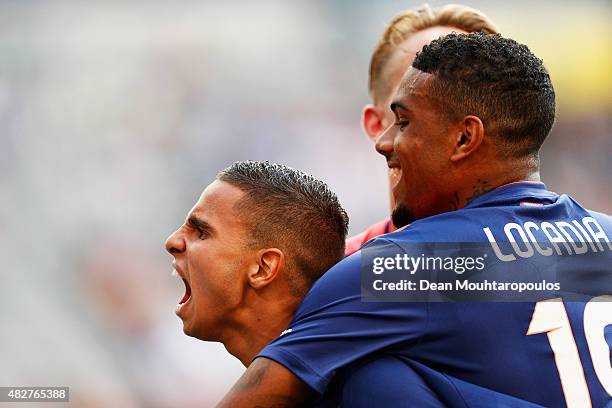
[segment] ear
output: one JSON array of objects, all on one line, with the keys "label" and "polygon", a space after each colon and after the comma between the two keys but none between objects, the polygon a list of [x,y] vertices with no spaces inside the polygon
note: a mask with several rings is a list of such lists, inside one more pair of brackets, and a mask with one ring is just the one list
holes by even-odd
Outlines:
[{"label": "ear", "polygon": [[256,289],[262,289],[274,281],[283,267],[284,265],[284,254],[279,248],[265,248],[267,249],[262,249],[257,252],[257,263],[248,271],[248,279],[250,286]]},{"label": "ear", "polygon": [[462,121],[457,128],[457,135],[453,152],[450,158],[454,163],[465,158],[471,154],[482,144],[484,137],[484,126],[480,118],[472,115],[464,117]]},{"label": "ear", "polygon": [[386,127],[384,123],[385,113],[380,109],[371,104],[367,104],[363,109],[362,114],[362,126],[364,131],[368,137],[372,142],[375,142],[378,136],[384,131]]}]

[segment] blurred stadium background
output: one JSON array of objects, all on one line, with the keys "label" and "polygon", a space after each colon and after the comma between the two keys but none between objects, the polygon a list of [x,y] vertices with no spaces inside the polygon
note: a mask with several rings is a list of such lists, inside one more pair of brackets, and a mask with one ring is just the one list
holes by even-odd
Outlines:
[{"label": "blurred stadium background", "polygon": [[[183,217],[216,172],[239,159],[270,159],[308,171],[332,184],[350,215],[353,234],[387,215],[387,193],[384,164],[360,129],[360,110],[367,101],[368,59],[386,23],[401,10],[422,4],[415,1],[283,1],[245,2],[77,2],[4,1],[0,3],[0,252],[3,262],[0,287],[0,385],[70,385],[72,406],[105,407],[207,407],[219,399],[243,370],[240,364],[220,346],[185,337],[173,312],[184,286],[171,276],[170,257],[163,252],[163,240],[183,221]],[[503,33],[529,45],[549,68],[558,94],[558,121],[543,151],[543,178],[552,190],[570,193],[594,210],[612,212],[612,144],[612,5],[607,1],[463,2],[489,14],[500,25]]]}]

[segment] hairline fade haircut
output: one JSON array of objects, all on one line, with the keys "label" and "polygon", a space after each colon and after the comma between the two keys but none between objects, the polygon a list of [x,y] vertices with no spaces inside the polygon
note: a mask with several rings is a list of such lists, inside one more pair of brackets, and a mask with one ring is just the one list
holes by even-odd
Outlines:
[{"label": "hairline fade haircut", "polygon": [[303,295],[320,276],[343,258],[348,227],[348,215],[341,206],[335,193],[323,182],[303,172],[290,167],[265,161],[241,161],[234,164],[218,173],[217,180],[228,183],[245,192],[244,197],[235,204],[234,208],[247,226],[249,233],[246,244],[252,247],[277,247],[285,252],[288,279],[292,294],[296,296]]},{"label": "hairline fade haircut", "polygon": [[372,55],[369,70],[369,93],[375,105],[381,104],[391,91],[389,82],[382,79],[389,60],[397,48],[407,39],[416,32],[436,26],[450,26],[468,32],[483,32],[492,34],[500,32],[496,26],[489,17],[477,10],[463,5],[450,4],[434,9],[426,4],[415,10],[406,10],[397,15],[387,26]]},{"label": "hairline fade haircut", "polygon": [[552,128],[555,118],[555,92],[549,75],[541,60],[532,53],[527,46],[497,34],[470,33],[466,34],[448,34],[433,41],[419,52],[412,64],[413,68],[432,75],[428,83],[427,93],[437,104],[446,120],[457,120],[469,115],[480,117],[487,135],[496,139],[497,150],[505,157],[520,158],[537,158],[540,147]]}]

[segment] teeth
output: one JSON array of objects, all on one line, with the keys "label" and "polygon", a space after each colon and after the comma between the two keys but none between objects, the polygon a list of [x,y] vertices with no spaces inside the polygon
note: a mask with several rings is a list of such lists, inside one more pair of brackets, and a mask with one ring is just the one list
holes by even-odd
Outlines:
[{"label": "teeth", "polygon": [[177,269],[173,269],[171,275],[171,276],[175,277],[179,277],[180,279],[180,277],[177,271],[175,270]]},{"label": "teeth", "polygon": [[391,175],[393,177],[399,177],[401,173],[400,168],[398,167],[394,167],[389,169],[389,175]]}]

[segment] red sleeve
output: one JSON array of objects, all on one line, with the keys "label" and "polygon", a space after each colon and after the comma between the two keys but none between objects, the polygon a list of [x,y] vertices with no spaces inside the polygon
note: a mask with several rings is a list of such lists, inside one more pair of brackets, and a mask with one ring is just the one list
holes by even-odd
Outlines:
[{"label": "red sleeve", "polygon": [[395,229],[391,222],[390,217],[384,220],[374,224],[364,231],[354,236],[347,239],[345,245],[345,256],[348,256],[357,251],[361,248],[361,246],[371,239],[384,234],[394,231]]}]

